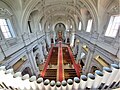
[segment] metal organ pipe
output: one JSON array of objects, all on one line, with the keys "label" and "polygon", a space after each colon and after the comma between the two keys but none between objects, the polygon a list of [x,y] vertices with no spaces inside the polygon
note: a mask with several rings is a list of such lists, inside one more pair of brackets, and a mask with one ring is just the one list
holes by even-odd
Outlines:
[{"label": "metal organ pipe", "polygon": [[14,86],[12,87],[17,88],[19,89],[22,90],[24,89],[24,86],[22,82],[22,77],[21,72],[17,72],[13,75],[14,81]]},{"label": "metal organ pipe", "polygon": [[107,89],[109,86],[113,81],[115,77],[119,71],[119,66],[115,64],[111,64],[111,67],[112,71],[110,77],[109,75],[109,79],[107,79],[107,83],[106,81],[104,89]]},{"label": "metal organ pipe", "polygon": [[0,69],[0,89],[4,88],[5,89],[4,85],[3,84],[5,76],[5,70],[6,72],[5,66],[1,66]]},{"label": "metal organ pipe", "polygon": [[54,80],[53,79],[50,83],[50,88],[51,90],[55,90],[55,84],[56,84]]},{"label": "metal organ pipe", "polygon": [[111,69],[107,67],[103,67],[103,78],[100,84],[98,89],[102,89],[105,84],[106,83],[108,79],[111,74],[112,70]]},{"label": "metal organ pipe", "polygon": [[116,84],[120,81],[120,70],[119,70],[117,75],[115,77],[113,81],[113,83],[111,83],[110,88],[114,88]]},{"label": "metal organ pipe", "polygon": [[50,82],[49,79],[46,79],[44,82],[44,86],[45,90],[49,90],[50,86]]},{"label": "metal organ pipe", "polygon": [[37,76],[31,76],[30,80],[29,78],[31,88],[34,90],[38,89],[37,88],[36,77]]},{"label": "metal organ pipe", "polygon": [[62,82],[62,87],[61,85],[62,90],[66,90],[67,86],[67,83],[64,79]]},{"label": "metal organ pipe", "polygon": [[68,79],[67,82],[67,88],[68,90],[72,90],[73,84],[73,80],[72,79]]},{"label": "metal organ pipe", "polygon": [[87,81],[87,77],[85,75],[81,75],[80,80],[80,89],[84,90],[86,86]]},{"label": "metal organ pipe", "polygon": [[111,64],[111,68],[105,67],[103,67],[103,72],[102,72],[98,70],[95,71],[95,75],[88,73],[87,78],[85,75],[81,75],[80,80],[78,77],[74,77],[74,80],[70,79],[66,80],[64,80],[61,82],[58,81],[56,82],[53,80],[50,82],[47,78],[44,82],[42,77],[41,77],[36,80],[36,76],[33,76],[29,78],[29,76],[30,75],[26,74],[23,76],[22,77],[21,72],[18,72],[14,73],[12,68],[7,70],[6,71],[5,66],[1,66],[0,69],[0,90],[2,89],[3,90],[74,90],[81,90],[90,89],[94,90],[99,89],[107,89],[119,87],[120,83],[120,66],[119,66],[115,64]]},{"label": "metal organ pipe", "polygon": [[12,90],[10,89],[14,89],[13,86],[14,81],[13,80],[13,76],[14,72],[12,68],[7,70],[6,70],[4,79],[4,83],[8,88],[8,89]]},{"label": "metal organ pipe", "polygon": [[57,81],[56,86],[56,90],[61,90],[61,85],[60,81]]},{"label": "metal organ pipe", "polygon": [[25,86],[25,90],[30,90],[31,88],[29,80],[29,74],[26,74],[22,77],[24,88]]},{"label": "metal organ pipe", "polygon": [[39,90],[43,90],[44,87],[43,78],[41,77],[37,79],[37,85]]},{"label": "metal organ pipe", "polygon": [[97,70],[95,72],[95,79],[93,84],[93,88],[98,88],[99,85],[103,77],[103,73],[101,71]]},{"label": "metal organ pipe", "polygon": [[94,82],[95,77],[92,73],[88,73],[88,80],[87,78],[86,88],[90,89],[90,87],[91,89]]},{"label": "metal organ pipe", "polygon": [[79,89],[80,81],[81,80],[77,77],[74,77],[74,89],[77,90]]}]

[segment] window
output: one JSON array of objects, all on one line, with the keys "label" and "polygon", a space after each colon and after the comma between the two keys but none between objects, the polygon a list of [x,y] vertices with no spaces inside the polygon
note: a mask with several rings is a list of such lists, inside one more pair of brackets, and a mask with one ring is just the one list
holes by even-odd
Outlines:
[{"label": "window", "polygon": [[0,28],[5,38],[10,38],[15,37],[15,35],[12,29],[12,27],[9,20],[7,19],[0,19]]},{"label": "window", "polygon": [[116,38],[115,37],[118,31],[120,23],[120,15],[113,15],[115,16],[111,16],[107,29],[105,33],[105,36]]},{"label": "window", "polygon": [[73,27],[71,24],[70,28],[72,29]]},{"label": "window", "polygon": [[41,23],[39,23],[39,27],[40,31],[42,30],[41,25]]},{"label": "window", "polygon": [[31,26],[30,23],[32,22],[28,21],[28,27],[31,34],[32,32]]},{"label": "window", "polygon": [[91,19],[89,19],[87,25],[87,27],[86,32],[90,32],[91,31],[92,23],[93,20]]},{"label": "window", "polygon": [[78,30],[81,30],[81,22],[79,22],[79,26]]}]

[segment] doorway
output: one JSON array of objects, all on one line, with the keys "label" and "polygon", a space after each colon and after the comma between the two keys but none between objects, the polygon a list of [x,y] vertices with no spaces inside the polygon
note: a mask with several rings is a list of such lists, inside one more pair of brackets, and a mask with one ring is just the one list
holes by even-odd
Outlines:
[{"label": "doorway", "polygon": [[64,39],[64,33],[66,29],[65,25],[62,23],[58,23],[55,25],[55,29],[57,41],[63,41]]}]

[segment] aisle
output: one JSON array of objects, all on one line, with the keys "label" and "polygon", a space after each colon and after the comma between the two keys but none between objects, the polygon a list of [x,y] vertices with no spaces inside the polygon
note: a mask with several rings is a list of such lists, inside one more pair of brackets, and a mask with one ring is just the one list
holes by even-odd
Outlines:
[{"label": "aisle", "polygon": [[52,46],[48,54],[48,56],[46,60],[44,68],[40,75],[42,76],[40,77],[44,77],[48,66],[48,64],[51,58],[53,47],[54,46]]},{"label": "aisle", "polygon": [[73,65],[78,77],[80,77],[80,71],[81,73],[80,69],[80,65],[75,63],[75,60],[71,50],[69,46],[67,46],[69,52]]},{"label": "aisle", "polygon": [[44,77],[42,78],[52,80],[58,81],[62,82],[61,81],[69,79],[69,78],[74,79],[74,77],[80,77],[80,68],[79,64],[76,64],[75,59],[71,50],[69,46],[64,44],[62,44],[61,40],[58,44],[54,45],[52,45],[52,48],[50,50],[47,58],[45,64],[43,71],[41,71],[41,77]]},{"label": "aisle", "polygon": [[59,42],[59,46],[58,55],[58,81],[62,81],[64,79],[64,75],[63,62],[63,55],[62,48],[62,44],[63,43]]}]

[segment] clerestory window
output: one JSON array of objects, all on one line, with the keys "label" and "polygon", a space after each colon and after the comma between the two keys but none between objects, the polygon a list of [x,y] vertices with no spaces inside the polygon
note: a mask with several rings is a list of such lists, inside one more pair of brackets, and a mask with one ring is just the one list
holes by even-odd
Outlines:
[{"label": "clerestory window", "polygon": [[3,35],[6,39],[15,37],[15,35],[13,31],[12,26],[9,20],[10,19],[0,19],[0,30],[2,31]]}]

